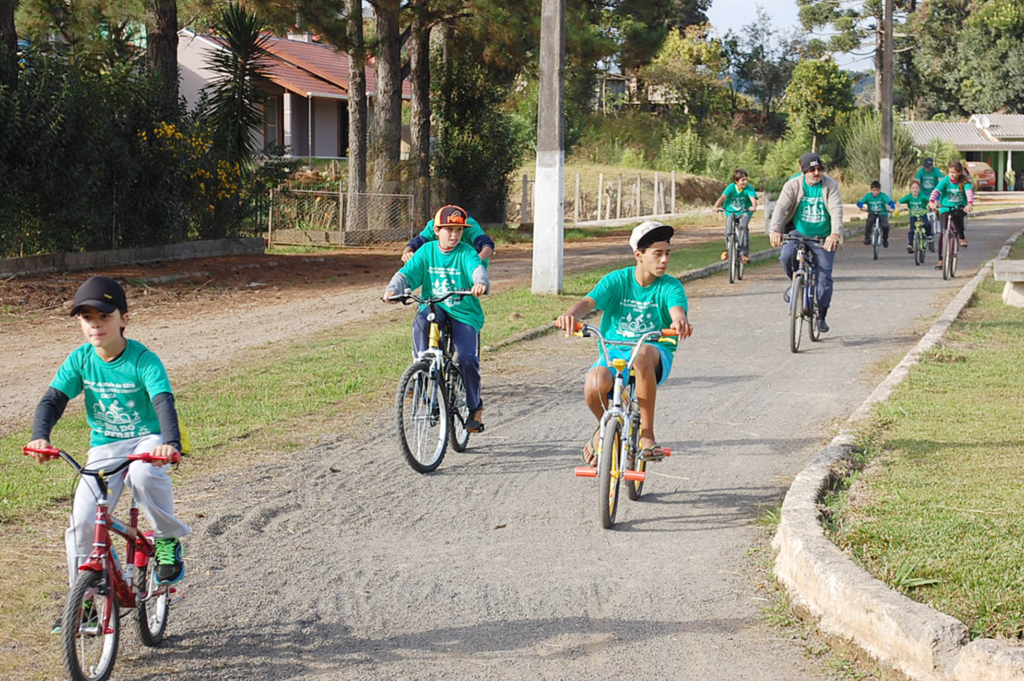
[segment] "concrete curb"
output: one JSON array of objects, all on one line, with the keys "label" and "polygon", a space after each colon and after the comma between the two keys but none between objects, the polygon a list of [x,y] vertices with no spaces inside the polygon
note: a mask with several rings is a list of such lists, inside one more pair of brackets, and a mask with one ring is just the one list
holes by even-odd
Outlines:
[{"label": "concrete curb", "polygon": [[926,681],[974,681],[978,679],[1024,681],[1024,648],[988,639],[969,642],[968,628],[959,620],[898,594],[860,568],[825,536],[819,519],[818,502],[836,474],[836,466],[849,456],[855,443],[857,427],[870,417],[875,406],[886,400],[924,353],[940,340],[997,261],[1004,258],[1023,230],[1008,240],[995,258],[984,265],[951,302],[933,326],[852,415],[832,442],[797,475],[785,498],[773,546],[777,551],[775,574],[799,614],[815,622],[823,633],[870,656],[875,662],[910,679]]}]

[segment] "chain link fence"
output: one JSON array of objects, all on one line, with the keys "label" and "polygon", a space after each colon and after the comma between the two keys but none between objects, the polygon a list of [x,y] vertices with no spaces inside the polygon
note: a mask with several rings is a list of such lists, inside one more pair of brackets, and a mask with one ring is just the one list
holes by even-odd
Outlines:
[{"label": "chain link fence", "polygon": [[408,240],[414,233],[414,198],[408,194],[369,194],[334,191],[278,188],[272,192],[268,217],[268,245],[309,245],[325,247],[339,247]]}]

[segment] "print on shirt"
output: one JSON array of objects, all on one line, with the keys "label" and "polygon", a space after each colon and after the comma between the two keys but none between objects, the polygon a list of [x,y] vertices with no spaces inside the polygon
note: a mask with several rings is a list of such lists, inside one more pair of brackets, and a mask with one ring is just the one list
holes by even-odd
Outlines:
[{"label": "print on shirt", "polygon": [[813,224],[826,222],[829,218],[823,197],[807,197],[805,196],[800,205],[800,212],[798,218],[800,222]]},{"label": "print on shirt", "polygon": [[619,321],[618,332],[623,338],[636,338],[660,327],[653,319],[652,308],[657,308],[657,302],[653,300],[643,301],[626,298],[622,302],[622,307],[630,311]]},{"label": "print on shirt", "polygon": [[142,423],[143,420],[134,400],[130,396],[124,407],[120,404],[118,396],[128,393],[136,393],[139,389],[138,385],[127,383],[100,383],[85,379],[84,388],[96,395],[96,401],[93,405],[92,415],[96,425],[94,430],[101,431],[102,436],[107,438],[128,439],[151,434],[151,430]]}]

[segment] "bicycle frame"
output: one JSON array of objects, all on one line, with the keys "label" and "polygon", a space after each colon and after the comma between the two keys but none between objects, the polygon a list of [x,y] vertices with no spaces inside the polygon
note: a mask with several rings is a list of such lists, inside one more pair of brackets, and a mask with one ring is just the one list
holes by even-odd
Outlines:
[{"label": "bicycle frame", "polygon": [[[807,242],[822,243],[821,238],[813,238],[795,237],[786,235],[785,240],[798,241],[796,254],[797,266],[791,277],[791,288],[797,274],[801,274],[805,280],[803,306],[803,316],[809,315],[814,301],[816,278],[816,268],[814,262],[814,255]],[[792,296],[790,305],[794,303]],[[881,229],[876,224],[876,229]]]}]

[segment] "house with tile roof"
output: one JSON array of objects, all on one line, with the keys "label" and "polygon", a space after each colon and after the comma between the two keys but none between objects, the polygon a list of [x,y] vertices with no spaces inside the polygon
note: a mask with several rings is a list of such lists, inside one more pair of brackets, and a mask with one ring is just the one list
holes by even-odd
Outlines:
[{"label": "house with tile roof", "polygon": [[975,114],[966,122],[928,122],[910,121],[904,122],[917,146],[925,146],[937,138],[954,144],[967,161],[985,161],[996,171],[998,191],[1011,190],[1024,178],[1024,114]]},{"label": "house with tile roof", "polygon": [[[258,86],[266,95],[263,104],[264,119],[262,129],[255,132],[257,148],[264,149],[279,145],[283,146],[292,157],[343,158],[347,156],[348,126],[349,56],[331,46],[315,42],[309,34],[269,37],[265,65],[267,80]],[[179,31],[178,54],[181,93],[190,108],[196,107],[201,91],[216,77],[208,65],[213,52],[224,49],[224,40],[216,36],[199,34],[184,29]],[[367,95],[370,103],[367,130],[372,122],[372,104],[375,87],[375,72],[369,65],[365,70]],[[411,87],[409,81],[403,81],[402,99],[411,99]],[[403,154],[407,152],[408,131],[403,130]]]}]

